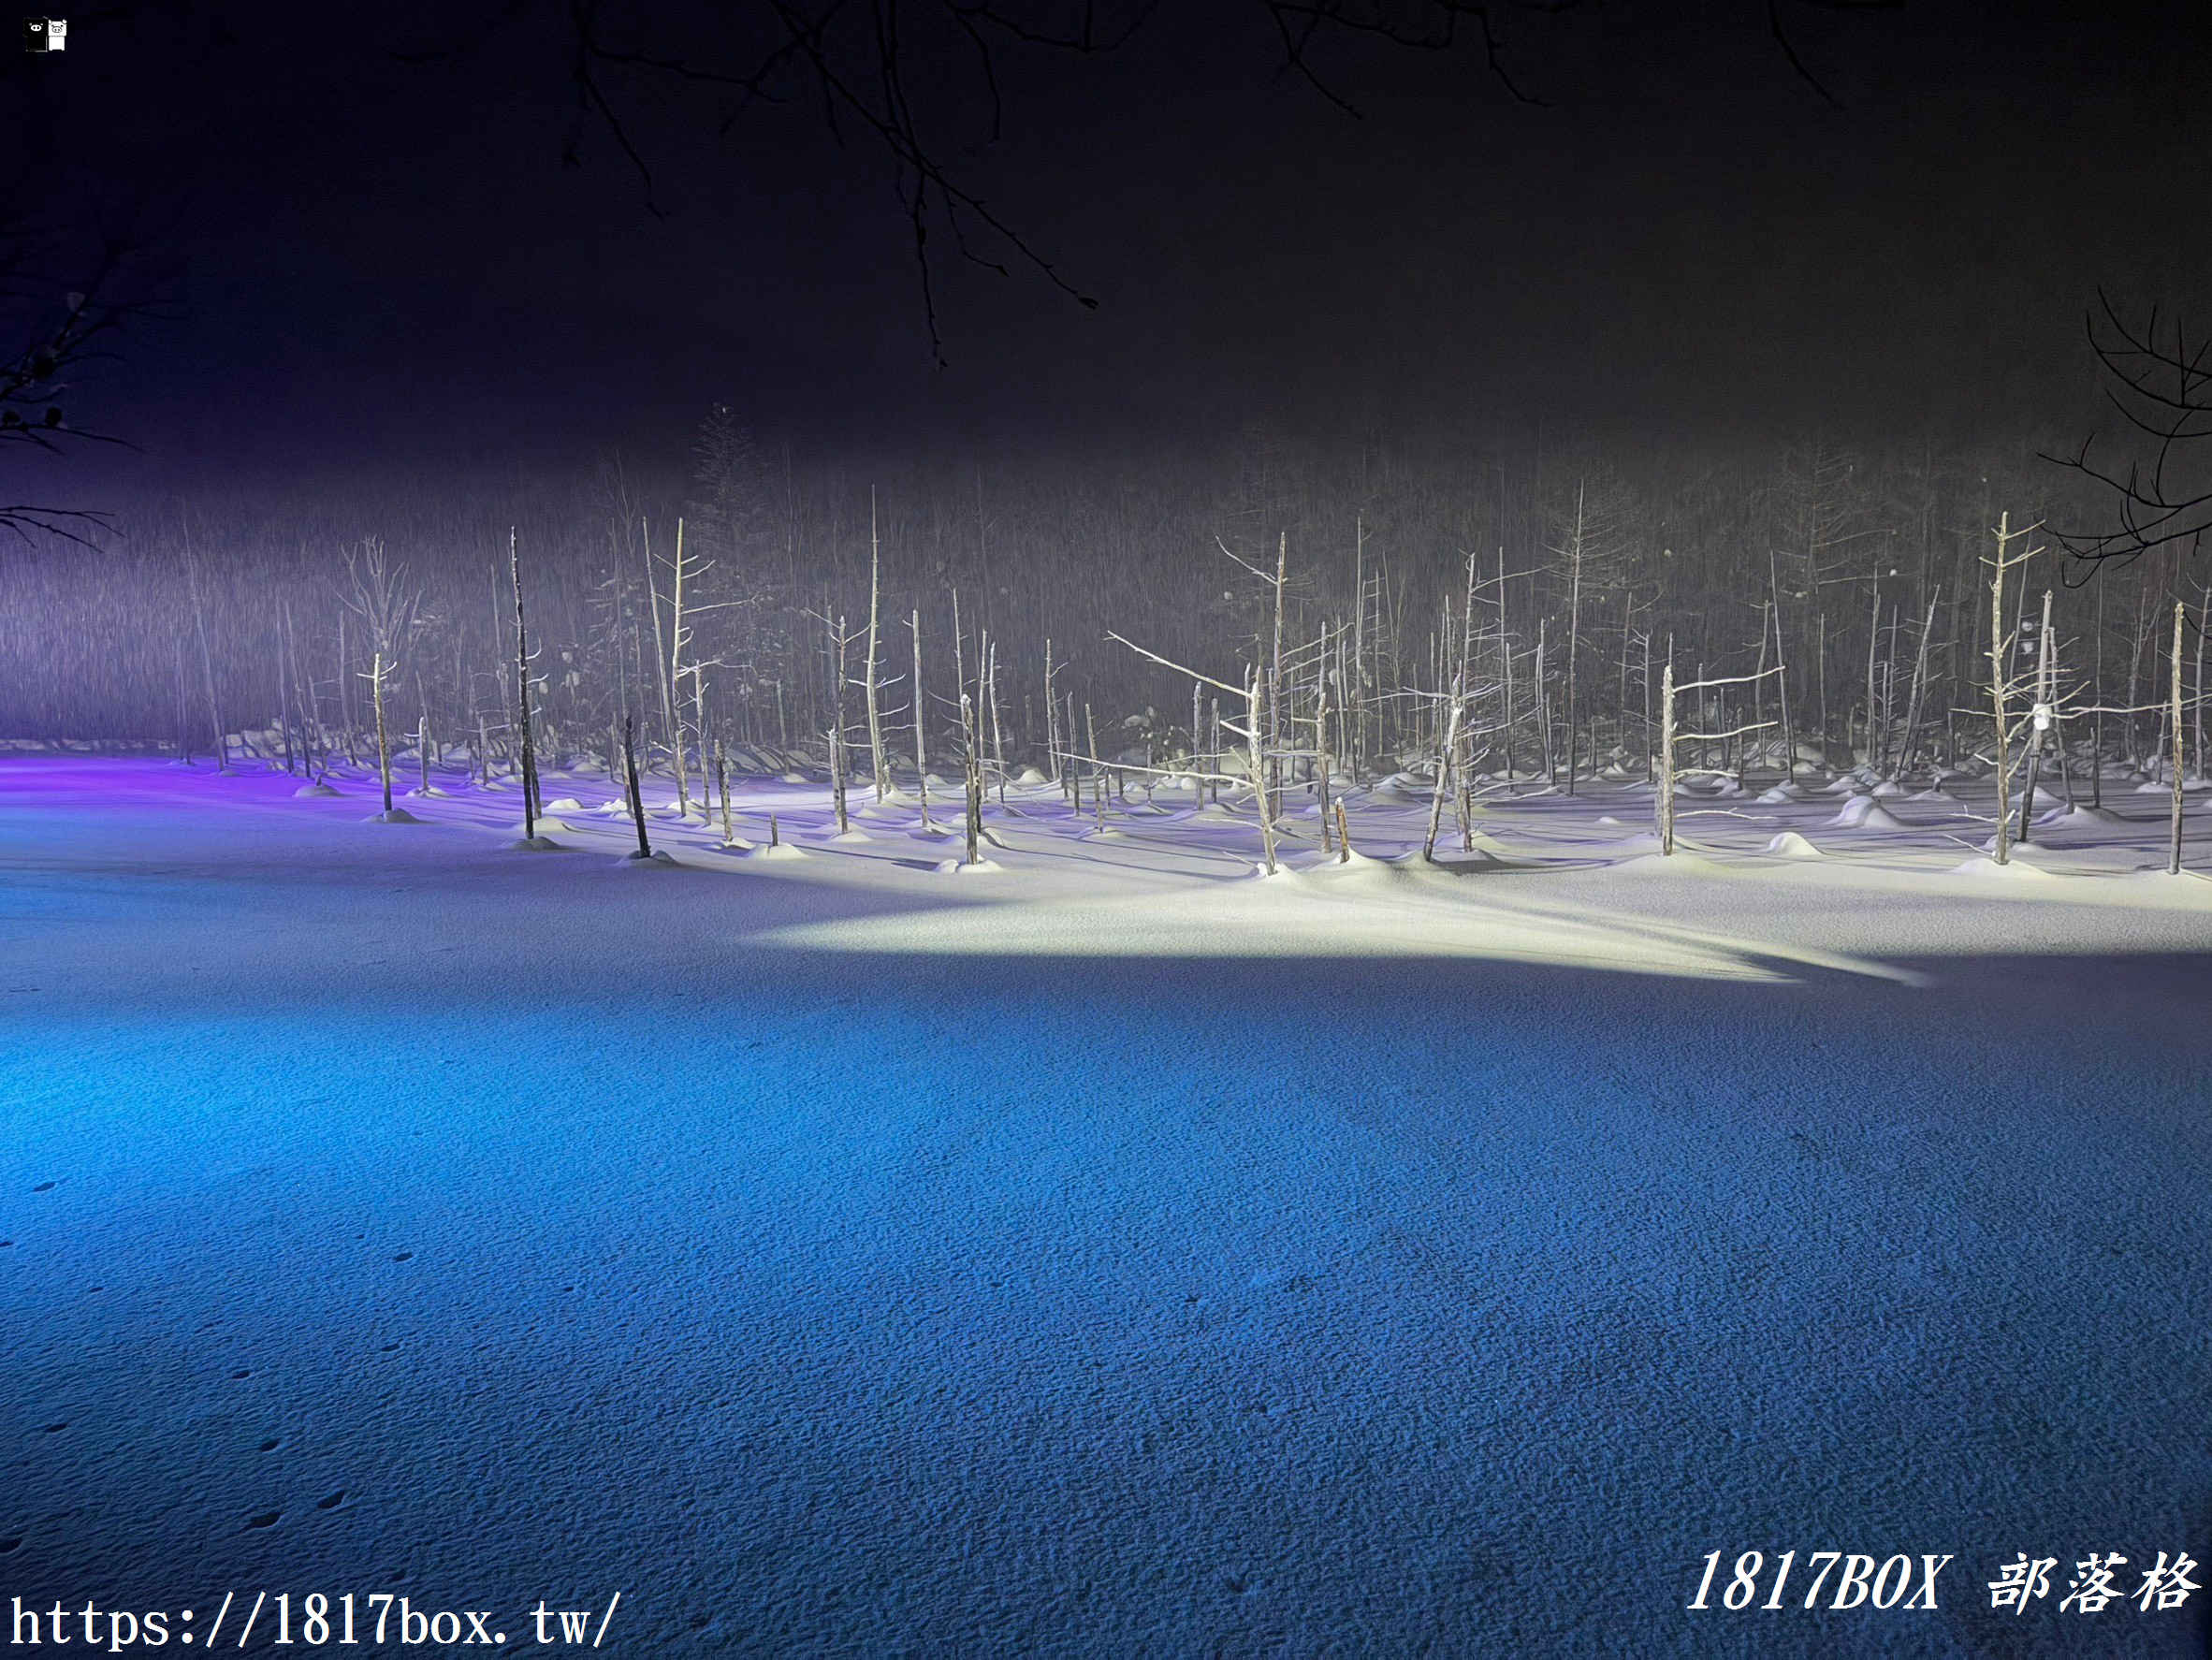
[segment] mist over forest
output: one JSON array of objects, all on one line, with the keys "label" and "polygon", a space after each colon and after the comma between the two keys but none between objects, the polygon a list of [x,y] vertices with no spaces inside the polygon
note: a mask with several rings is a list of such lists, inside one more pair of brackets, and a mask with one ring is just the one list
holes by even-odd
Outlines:
[{"label": "mist over forest", "polygon": [[[668,593],[679,520],[685,541],[697,730],[823,762],[834,700],[831,623],[866,624],[873,553],[880,561],[880,659],[904,664],[917,615],[926,657],[943,660],[922,721],[946,734],[958,725],[952,653],[993,652],[1005,748],[1051,768],[1043,676],[1106,728],[1188,748],[1189,682],[1108,639],[1110,630],[1203,673],[1236,682],[1273,626],[1271,587],[1239,565],[1286,561],[1288,631],[1296,642],[1355,634],[1372,744],[1404,745],[1425,732],[1470,628],[1519,688],[1489,724],[1533,754],[1564,755],[1567,677],[1579,680],[1580,752],[1648,753],[1656,663],[1740,674],[1784,649],[1806,726],[1843,743],[1900,691],[1927,637],[1929,708],[1968,705],[1986,626],[1988,535],[2002,513],[2016,525],[2088,523],[2104,504],[2043,454],[2056,438],[1963,444],[1928,437],[1847,445],[1811,436],[1701,444],[1290,437],[1256,423],[1206,447],[1077,448],[839,461],[758,435],[735,409],[716,407],[680,452],[613,458],[544,476],[345,477],[152,496],[81,525],[82,540],[35,531],[0,564],[0,604],[12,672],[0,679],[0,735],[213,749],[218,733],[313,723],[359,734],[373,647],[355,574],[375,553],[412,606],[387,667],[391,720],[456,740],[504,742],[512,723],[510,530],[530,608],[538,709],[559,743],[598,754],[625,711],[667,744]],[[2016,591],[2053,588],[2071,673],[2139,671],[2149,601],[2175,591],[2201,604],[2176,552],[2162,548],[2085,587],[2095,567],[2054,550]]]}]

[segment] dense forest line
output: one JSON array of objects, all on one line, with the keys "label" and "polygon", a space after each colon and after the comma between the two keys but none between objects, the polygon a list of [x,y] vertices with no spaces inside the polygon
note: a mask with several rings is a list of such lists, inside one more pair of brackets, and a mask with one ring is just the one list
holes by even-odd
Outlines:
[{"label": "dense forest line", "polygon": [[[712,741],[831,765],[832,733],[867,752],[858,770],[960,748],[964,691],[998,769],[1088,754],[1127,762],[1240,752],[1219,723],[1259,675],[1270,752],[1372,772],[1449,745],[1467,768],[1572,781],[1604,765],[1647,772],[1661,741],[1654,704],[1667,664],[1680,683],[1735,680],[1684,697],[1686,728],[1734,733],[1711,765],[1789,764],[1783,751],[1899,767],[1987,759],[1993,533],[2093,513],[2032,444],[1848,446],[1812,438],[1697,450],[1302,442],[1252,430],[1207,453],[827,464],[755,439],[730,410],[713,411],[688,455],[550,480],[356,482],[172,496],[128,506],[78,541],[45,535],[0,557],[0,737],[155,742],[203,757],[240,732],[300,768],[333,751],[360,758],[379,692],[388,733],[511,757],[521,710],[514,668],[517,572],[531,641],[530,706],[542,749],[611,758],[625,716],[659,765],[703,769]],[[2201,622],[2205,577],[2173,549],[2092,567],[2037,533],[2013,544],[2003,630],[2006,653],[2037,654],[2046,589],[2055,705],[2139,711],[2094,719],[2074,740],[2156,768],[2165,625],[2176,602]],[[918,663],[924,689],[918,735],[910,692]]]}]

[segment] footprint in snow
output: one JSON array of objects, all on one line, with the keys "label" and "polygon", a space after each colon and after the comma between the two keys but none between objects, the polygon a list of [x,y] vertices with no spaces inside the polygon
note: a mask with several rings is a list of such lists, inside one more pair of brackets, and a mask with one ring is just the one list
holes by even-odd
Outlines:
[{"label": "footprint in snow", "polygon": [[316,1502],[316,1508],[323,1510],[333,1509],[341,1504],[345,1496],[344,1490],[340,1490]]},{"label": "footprint in snow", "polygon": [[8,1554],[20,1547],[22,1540],[20,1536],[0,1539],[0,1554]]},{"label": "footprint in snow", "polygon": [[48,1180],[35,1185],[31,1191],[37,1192],[45,1192],[52,1190],[57,1185],[55,1181]]},{"label": "footprint in snow", "polygon": [[265,1529],[273,1526],[281,1518],[281,1511],[271,1511],[249,1519],[246,1524],[247,1530]]},{"label": "footprint in snow", "polygon": [[258,1450],[265,1453],[275,1450],[281,1444],[280,1438],[265,1438],[259,1445]]},{"label": "footprint in snow", "polygon": [[396,1262],[404,1262],[411,1260],[414,1254],[410,1251],[401,1251],[393,1256],[392,1260]]}]

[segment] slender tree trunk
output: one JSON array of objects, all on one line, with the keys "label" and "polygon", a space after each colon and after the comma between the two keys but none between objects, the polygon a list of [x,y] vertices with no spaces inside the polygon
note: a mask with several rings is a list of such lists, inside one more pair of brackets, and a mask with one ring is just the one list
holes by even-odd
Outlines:
[{"label": "slender tree trunk", "polygon": [[928,781],[924,731],[924,698],[919,610],[916,606],[910,616],[913,648],[913,678],[911,696],[914,717],[914,750],[920,795],[920,820],[922,828],[926,831],[932,828],[929,816]]},{"label": "slender tree trunk", "polygon": [[338,632],[338,677],[341,707],[340,715],[349,764],[357,767],[357,726],[351,696],[351,680],[349,654],[347,648],[347,628],[346,618],[342,610],[339,619]]},{"label": "slender tree trunk", "polygon": [[1876,732],[1876,668],[1880,632],[1879,618],[1880,593],[1878,577],[1874,586],[1867,663],[1865,719],[1865,763],[1872,769],[1879,770],[1880,761],[1879,742]]},{"label": "slender tree trunk", "polygon": [[889,765],[880,720],[878,677],[878,651],[880,619],[880,542],[878,534],[875,490],[871,488],[871,527],[870,606],[864,683],[875,798],[880,806],[885,801],[889,786]]},{"label": "slender tree trunk", "polygon": [[289,677],[285,671],[282,633],[280,633],[278,648],[278,669],[277,676],[280,707],[280,723],[284,766],[287,775],[294,774],[296,770],[292,724],[292,698]]},{"label": "slender tree trunk", "polygon": [[1284,657],[1287,574],[1287,531],[1279,532],[1277,567],[1273,582],[1274,601],[1273,649],[1268,677],[1268,704],[1270,763],[1267,795],[1262,809],[1272,818],[1279,809],[1281,780],[1283,661]]},{"label": "slender tree trunk", "polygon": [[1576,516],[1570,545],[1569,636],[1567,641],[1564,683],[1564,710],[1566,725],[1566,794],[1575,794],[1579,749],[1579,742],[1577,695],[1578,689],[1579,616],[1584,558],[1584,485],[1578,483]]},{"label": "slender tree trunk", "polygon": [[2195,775],[2201,781],[2206,778],[2204,735],[2205,683],[2205,634],[2207,627],[2212,625],[2212,586],[2208,586],[2200,603],[2199,624],[2194,649],[2194,671],[2193,675],[2194,705],[2192,711],[2193,738],[2196,764]]},{"label": "slender tree trunk", "polygon": [[1047,718],[1047,736],[1052,779],[1056,785],[1064,781],[1055,696],[1052,685],[1054,673],[1052,641],[1048,635],[1044,642],[1044,700]]},{"label": "slender tree trunk", "polygon": [[672,762],[675,771],[679,814],[689,817],[688,739],[682,719],[681,671],[680,657],[687,638],[683,617],[686,560],[684,548],[685,522],[679,516],[677,524],[666,693],[670,704]]},{"label": "slender tree trunk", "polygon": [[1246,703],[1248,743],[1248,760],[1259,808],[1265,872],[1272,877],[1278,869],[1275,828],[1266,792],[1266,760],[1263,739],[1263,685],[1261,670],[1256,663],[1252,668],[1247,682]]},{"label": "slender tree trunk", "polygon": [[993,638],[984,651],[986,701],[990,718],[993,764],[997,776],[1000,806],[1004,807],[1008,775],[1003,750],[1003,727],[997,678],[997,643]]},{"label": "slender tree trunk", "polygon": [[719,737],[715,746],[715,764],[724,845],[732,845],[735,840],[728,780],[726,754],[723,743]]},{"label": "slender tree trunk", "polygon": [[2181,874],[2184,799],[2183,770],[2182,680],[2181,677],[2185,603],[2176,600],[2170,657],[2170,688],[2169,722],[2172,730],[2171,750],[2172,784],[2169,874]]},{"label": "slender tree trunk", "polygon": [[622,755],[627,794],[638,843],[637,859],[649,859],[652,855],[634,749],[634,716],[624,714],[622,729]]},{"label": "slender tree trunk", "polygon": [[219,772],[228,772],[229,764],[226,734],[219,712],[204,604],[197,577],[197,561],[187,542],[186,565],[196,634],[203,669],[203,682]]},{"label": "slender tree trunk", "polygon": [[963,737],[965,862],[972,866],[981,860],[982,819],[983,793],[980,751],[980,731],[974,701],[964,687],[961,692],[961,712]]},{"label": "slender tree trunk", "polygon": [[392,786],[387,732],[385,715],[383,690],[385,672],[382,654],[380,649],[374,656],[371,674],[378,761],[382,793],[383,812],[388,816],[393,808]]},{"label": "slender tree trunk", "polygon": [[1796,744],[1788,688],[1778,571],[1773,555],[1770,550],[1770,589],[1773,617],[1773,640],[1778,668],[1777,682],[1778,709],[1782,724],[1784,751],[1784,786],[1795,785]]},{"label": "slender tree trunk", "polygon": [[[671,750],[676,747],[676,712],[672,674],[675,648],[664,635],[658,595],[657,574],[653,566],[649,539],[649,522],[641,519],[641,541],[647,571],[648,602],[655,633],[656,652],[655,677],[663,716],[664,735]],[[681,546],[679,519],[678,560],[680,568]]]},{"label": "slender tree trunk", "polygon": [[2009,514],[2002,514],[1997,532],[1997,553],[1990,588],[1989,658],[1992,677],[1991,695],[1993,707],[1997,799],[1994,855],[2000,866],[2010,863],[2010,762],[2006,680],[2007,667],[2003,629],[2003,590],[2007,550],[2010,543]]},{"label": "slender tree trunk", "polygon": [[1899,757],[1899,767],[1900,772],[1912,767],[1925,709],[1926,689],[1933,624],[1940,596],[1940,588],[1930,598],[1917,651],[1909,697],[1905,735]]},{"label": "slender tree trunk", "polygon": [[1423,849],[1423,862],[1433,863],[1446,793],[1452,788],[1453,764],[1462,718],[1463,677],[1455,677],[1452,684],[1444,733],[1437,750],[1436,772]]},{"label": "slender tree trunk", "polygon": [[2051,621],[2052,593],[2045,589],[2039,636],[2035,692],[2031,707],[2032,734],[2030,743],[2027,777],[2022,797],[2016,840],[2023,847],[2030,841],[2035,794],[2037,790],[2043,754],[2051,722],[2050,699],[2053,672]]},{"label": "slender tree trunk", "polygon": [[2103,736],[2103,706],[2102,673],[2104,646],[2104,597],[2108,584],[2103,572],[2099,571],[2095,577],[2098,589],[2093,633],[2092,701],[2091,727],[2092,764],[2091,783],[2092,809],[2102,810]]},{"label": "slender tree trunk", "polygon": [[[510,577],[515,600],[517,645],[517,741],[519,746],[525,840],[535,839],[538,807],[537,776],[530,691],[529,651],[523,593],[519,576],[518,549],[516,533],[510,529]],[[625,726],[625,755],[631,747],[630,730]]]}]

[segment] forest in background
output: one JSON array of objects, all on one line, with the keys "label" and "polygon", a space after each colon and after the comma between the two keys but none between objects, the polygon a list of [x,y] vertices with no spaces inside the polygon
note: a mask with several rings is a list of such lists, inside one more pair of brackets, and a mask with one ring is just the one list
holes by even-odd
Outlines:
[{"label": "forest in background", "polygon": [[[1648,766],[1662,664],[1684,682],[1785,669],[1797,745],[1854,759],[1971,761],[1986,702],[1992,531],[2090,516],[2078,480],[2024,443],[1968,448],[1925,440],[1851,447],[1812,437],[1700,449],[1303,441],[1253,428],[1206,452],[832,464],[755,438],[729,409],[704,421],[691,453],[556,478],[304,481],[283,489],[196,492],[130,504],[81,542],[36,535],[0,557],[0,737],[153,743],[206,755],[226,731],[297,733],[300,750],[359,746],[374,667],[396,731],[498,751],[515,742],[510,531],[530,615],[531,709],[543,751],[608,755],[626,714],[648,748],[702,767],[710,738],[826,764],[831,730],[854,734],[873,588],[881,728],[910,732],[914,632],[924,653],[923,735],[937,752],[958,741],[961,689],[990,698],[997,764],[1055,765],[1063,754],[1221,751],[1215,697],[1109,634],[1234,687],[1267,663],[1282,721],[1312,723],[1334,692],[1330,749],[1359,771],[1434,748],[1459,685],[1469,764],[1574,778],[1606,763]],[[2048,547],[2008,577],[2008,638],[2034,652],[2041,592],[2052,590],[2055,673],[2075,704],[2136,707],[2153,701],[2173,603],[2202,619],[2205,577],[2173,547],[2097,567]],[[2098,722],[2098,741],[2140,759],[2159,745],[2157,712]],[[1710,727],[1739,694],[1770,733],[1767,679],[1695,712]],[[675,617],[678,520],[687,592]],[[1284,569],[1280,631],[1272,572]]]}]

